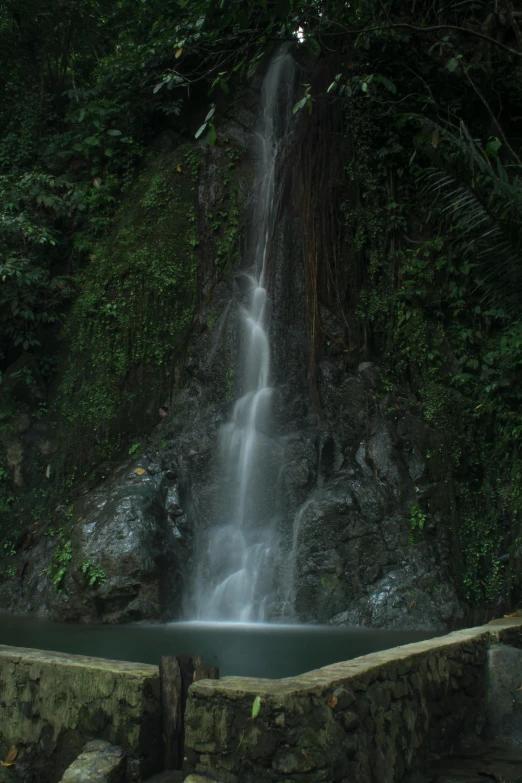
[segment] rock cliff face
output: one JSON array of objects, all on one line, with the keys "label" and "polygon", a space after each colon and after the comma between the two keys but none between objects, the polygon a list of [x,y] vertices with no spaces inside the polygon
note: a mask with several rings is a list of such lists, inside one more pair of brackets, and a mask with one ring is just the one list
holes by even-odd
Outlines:
[{"label": "rock cliff face", "polygon": [[[382,394],[378,368],[369,363],[361,364],[356,372],[347,374],[334,361],[322,364],[321,394],[330,429],[316,435],[317,459],[310,469],[317,478],[316,485],[302,507],[295,530],[295,602],[298,615],[304,620],[393,628],[430,628],[447,626],[462,616],[449,572],[450,546],[448,531],[449,504],[444,505],[444,485],[430,474],[427,455],[442,445],[441,437],[424,424],[415,412],[415,401],[399,391]],[[436,496],[442,501],[442,514],[427,498]]]},{"label": "rock cliff face", "polygon": [[[299,214],[289,205],[283,209],[272,245],[269,292],[271,298],[270,329],[274,384],[279,391],[271,428],[282,453],[279,559],[269,600],[271,618],[392,628],[449,628],[463,618],[451,573],[452,502],[443,468],[444,436],[424,423],[415,399],[405,390],[386,386],[376,365],[368,362],[347,370],[342,356],[323,358],[318,367],[318,390],[327,426],[319,426],[311,404],[306,374],[307,360],[304,269],[299,242]],[[220,146],[202,150],[198,196],[201,305],[196,313],[183,366],[178,369],[177,388],[171,397],[157,400],[169,411],[145,441],[142,456],[122,464],[76,503],[63,521],[61,538],[42,535],[16,556],[17,576],[0,584],[0,608],[13,612],[35,612],[63,620],[115,622],[191,617],[195,580],[205,578],[198,547],[202,531],[215,522],[222,501],[216,468],[219,429],[228,419],[242,384],[236,373],[240,336],[238,310],[246,295],[240,264],[232,258],[218,277],[207,274],[217,256],[230,251],[216,240],[201,216],[217,213],[223,201],[223,174],[231,155]],[[226,131],[242,157],[233,184],[238,213],[248,234],[252,169],[249,153],[256,98],[253,94]],[[343,328],[326,309],[321,315],[330,332]]]},{"label": "rock cliff face", "polygon": [[[414,400],[397,390],[381,394],[378,367],[363,363],[356,372],[347,373],[338,361],[325,361],[321,366],[320,388],[329,429],[318,428],[303,393],[282,400],[278,414],[284,446],[283,491],[285,514],[281,532],[280,590],[275,615],[291,611],[283,602],[293,596],[296,618],[308,622],[327,622],[390,628],[442,628],[457,623],[462,615],[449,572],[451,542],[447,533],[450,502],[442,476],[437,476],[432,464],[443,445],[442,436],[428,427],[418,416]],[[44,537],[25,553],[25,577],[13,592],[10,582],[3,583],[0,595],[5,610],[47,612],[57,619],[112,622],[175,618],[190,612],[191,582],[195,578],[194,539],[201,528],[211,523],[220,488],[214,483],[217,431],[227,418],[230,401],[214,402],[220,386],[202,372],[200,381],[194,374],[174,401],[173,409],[157,428],[143,458],[124,464],[98,487],[75,504],[71,539],[71,557],[59,593],[44,571],[57,548],[57,540]],[[232,317],[223,349],[235,331]],[[88,584],[96,566],[104,575]],[[411,508],[423,510],[417,523]]]}]

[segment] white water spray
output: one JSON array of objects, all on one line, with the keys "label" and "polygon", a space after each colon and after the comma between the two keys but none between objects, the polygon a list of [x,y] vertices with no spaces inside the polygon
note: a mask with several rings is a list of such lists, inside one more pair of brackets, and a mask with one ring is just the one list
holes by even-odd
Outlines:
[{"label": "white water spray", "polygon": [[297,573],[297,560],[299,537],[301,530],[303,518],[308,508],[314,499],[310,498],[299,508],[295,516],[293,524],[292,547],[289,554],[287,567],[284,577],[284,594],[283,617],[294,617],[295,593],[295,589]]},{"label": "white water spray", "polygon": [[221,454],[221,479],[226,496],[220,524],[208,532],[197,579],[196,596],[196,615],[198,619],[261,622],[267,618],[267,603],[273,593],[274,570],[278,555],[276,490],[279,446],[270,433],[270,413],[273,390],[270,386],[270,348],[267,327],[267,286],[271,246],[278,209],[281,180],[278,176],[291,134],[292,107],[295,84],[295,64],[288,53],[280,51],[272,60],[263,84],[261,129],[258,134],[259,148],[259,164],[252,248],[254,259],[253,272],[247,277],[249,284],[249,305],[241,311],[244,336],[241,372],[243,395],[236,403],[231,420],[222,430]]}]

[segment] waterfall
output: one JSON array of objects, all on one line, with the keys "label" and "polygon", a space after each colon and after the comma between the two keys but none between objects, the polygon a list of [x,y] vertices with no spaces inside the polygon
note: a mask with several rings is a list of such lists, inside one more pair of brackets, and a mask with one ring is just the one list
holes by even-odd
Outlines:
[{"label": "waterfall", "polygon": [[280,471],[280,447],[270,428],[271,409],[274,390],[270,385],[270,345],[267,321],[269,306],[268,292],[270,249],[278,211],[284,155],[291,138],[292,107],[295,90],[295,65],[287,50],[279,50],[270,63],[262,88],[260,129],[256,136],[258,147],[258,167],[253,228],[250,246],[253,268],[246,278],[249,297],[241,312],[243,333],[242,354],[239,366],[242,395],[236,402],[231,419],[222,429],[219,457],[219,478],[223,499],[218,522],[206,532],[199,556],[196,591],[196,617],[201,620],[224,620],[246,622],[265,621],[269,613],[269,603],[274,597],[274,576],[278,555],[278,528],[279,516],[277,484]]},{"label": "waterfall", "polygon": [[298,510],[293,521],[292,544],[284,577],[284,590],[283,617],[292,619],[296,618],[294,609],[295,603],[295,590],[297,571],[297,560],[299,537],[301,529],[303,518],[308,508],[314,499],[310,497]]}]

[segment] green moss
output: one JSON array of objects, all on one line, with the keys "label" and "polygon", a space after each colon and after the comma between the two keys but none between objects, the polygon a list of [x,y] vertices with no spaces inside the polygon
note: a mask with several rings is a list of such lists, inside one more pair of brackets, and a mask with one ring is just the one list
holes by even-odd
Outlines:
[{"label": "green moss", "polygon": [[226,397],[227,402],[231,401],[233,393],[234,385],[234,380],[235,372],[233,366],[227,369],[225,375]]},{"label": "green moss", "polygon": [[174,381],[176,362],[181,355],[193,320],[197,293],[197,277],[196,166],[182,167],[184,148],[174,151],[164,151],[155,158],[139,179],[132,195],[122,207],[119,227],[111,238],[97,248],[80,280],[80,292],[65,329],[70,351],[67,368],[61,388],[61,411],[77,463],[118,454],[132,435],[144,427],[157,402]]},{"label": "green moss", "polygon": [[363,99],[350,102],[348,140],[353,149],[352,161],[346,169],[347,185],[343,210],[352,238],[354,259],[361,262],[361,279],[355,311],[364,328],[362,339],[378,359],[383,371],[383,388],[390,393],[396,385],[409,386],[419,402],[419,413],[431,427],[426,446],[429,479],[438,485],[437,493],[410,510],[410,544],[415,547],[421,538],[421,520],[431,515],[448,530],[443,534],[451,540],[454,575],[463,598],[477,605],[503,601],[506,607],[520,595],[521,583],[513,554],[522,539],[522,462],[520,458],[521,402],[518,380],[522,352],[521,323],[511,323],[500,309],[485,312],[472,267],[466,261],[466,239],[459,242],[448,236],[443,211],[438,212],[408,172],[410,152],[408,145],[393,144],[388,132],[379,135],[379,107]]}]

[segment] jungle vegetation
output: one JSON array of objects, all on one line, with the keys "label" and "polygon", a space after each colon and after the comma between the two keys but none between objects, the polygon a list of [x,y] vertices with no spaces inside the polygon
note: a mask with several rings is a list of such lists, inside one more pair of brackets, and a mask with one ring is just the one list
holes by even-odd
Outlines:
[{"label": "jungle vegetation", "polygon": [[[191,143],[221,144],[220,121],[240,91],[283,40],[289,42],[298,57],[314,64],[294,106],[301,138],[295,154],[306,234],[304,238],[310,347],[310,386],[320,420],[322,415],[316,388],[316,363],[330,352],[344,355],[347,366],[369,357],[383,366],[388,391],[405,384],[416,395],[424,417],[447,434],[442,454],[436,456],[452,496],[456,567],[464,597],[473,603],[509,606],[520,594],[522,495],[522,161],[522,11],[509,0],[173,0],[0,0],[0,373],[29,385],[36,370],[50,389],[60,371],[63,323],[80,298],[101,243],[113,232],[141,159],[164,129]],[[325,304],[346,324],[342,341],[327,334],[319,315]],[[8,422],[15,403],[4,394],[0,422]],[[17,499],[5,490],[3,514],[11,513]],[[111,319],[111,287],[106,288],[106,319]],[[8,486],[8,472],[1,468],[0,482]],[[98,284],[103,288],[103,269],[97,265]],[[68,393],[79,391],[73,378]]]}]

